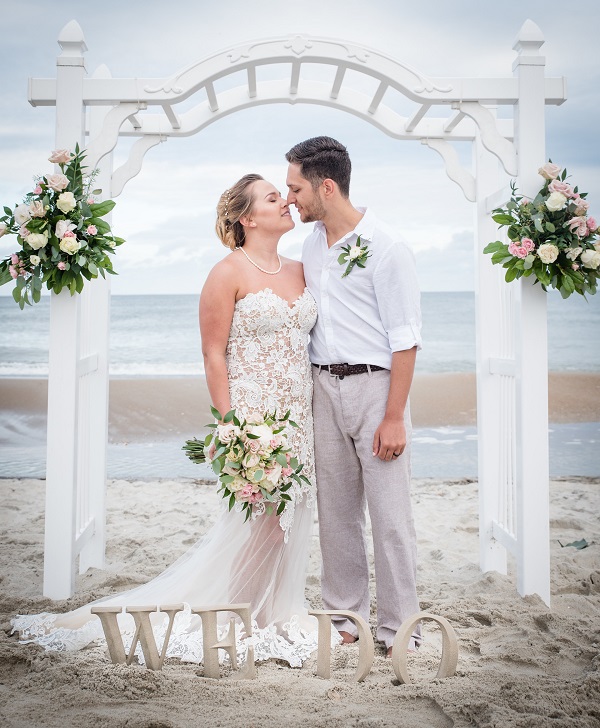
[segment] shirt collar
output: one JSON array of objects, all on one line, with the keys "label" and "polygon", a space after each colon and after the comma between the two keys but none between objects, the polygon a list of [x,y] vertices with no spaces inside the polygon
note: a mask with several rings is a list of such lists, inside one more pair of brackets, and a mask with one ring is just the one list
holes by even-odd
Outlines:
[{"label": "shirt collar", "polygon": [[[368,208],[364,207],[356,206],[356,209],[363,214],[363,216],[353,231],[351,231],[340,240],[335,243],[335,246],[346,240],[352,235],[360,236],[364,241],[364,239],[372,241],[376,220],[375,222],[375,217]],[[314,227],[314,231],[319,232],[326,236],[326,227],[322,221],[316,221]]]}]

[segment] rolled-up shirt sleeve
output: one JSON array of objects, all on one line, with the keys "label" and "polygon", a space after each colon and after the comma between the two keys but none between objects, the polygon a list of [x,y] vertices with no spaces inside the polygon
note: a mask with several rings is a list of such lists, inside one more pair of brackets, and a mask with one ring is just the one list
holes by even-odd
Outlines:
[{"label": "rolled-up shirt sleeve", "polygon": [[401,241],[396,241],[390,245],[382,256],[373,275],[373,283],[381,320],[388,337],[391,352],[407,350],[416,347],[422,349],[420,295],[414,256],[409,247]]}]

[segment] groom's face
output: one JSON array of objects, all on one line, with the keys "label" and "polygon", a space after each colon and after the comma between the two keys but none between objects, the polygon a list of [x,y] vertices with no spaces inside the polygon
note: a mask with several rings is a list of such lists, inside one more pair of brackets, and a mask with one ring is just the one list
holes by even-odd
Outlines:
[{"label": "groom's face", "polygon": [[288,205],[294,205],[299,213],[301,221],[305,223],[318,221],[323,219],[325,214],[325,209],[320,196],[319,189],[314,190],[310,182],[302,176],[299,164],[289,164],[286,183],[288,188],[288,194],[287,199]]}]

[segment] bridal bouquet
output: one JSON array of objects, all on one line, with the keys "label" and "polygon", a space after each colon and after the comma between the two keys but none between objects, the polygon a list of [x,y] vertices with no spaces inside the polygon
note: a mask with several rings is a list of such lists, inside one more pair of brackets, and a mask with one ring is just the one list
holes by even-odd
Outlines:
[{"label": "bridal bouquet", "polygon": [[92,189],[97,170],[84,177],[85,166],[81,163],[86,156],[76,145],[75,154],[65,149],[53,151],[48,161],[59,165],[61,173],[36,177],[33,191],[27,194],[22,204],[4,208],[4,216],[0,217],[0,237],[7,234],[17,234],[18,250],[0,262],[0,286],[15,279],[13,297],[20,307],[39,301],[43,285],[57,293],[66,288],[73,294],[83,289],[84,279],[89,280],[105,273],[114,274],[109,256],[124,240],[112,235],[110,225],[101,219],[111,211],[116,204],[111,200],[96,202],[96,197],[102,190]]},{"label": "bridal bouquet", "polygon": [[512,197],[505,207],[493,210],[493,219],[501,227],[506,225],[509,244],[498,241],[490,243],[482,252],[492,254],[492,263],[501,265],[506,269],[505,280],[509,282],[520,277],[534,275],[545,290],[549,286],[559,290],[564,299],[576,292],[582,295],[595,293],[600,272],[600,242],[596,241],[598,224],[593,217],[588,217],[589,204],[586,199],[587,193],[579,193],[577,188],[567,182],[567,171],[549,161],[538,170],[545,182],[534,199],[530,200],[517,195],[515,184],[511,183]]},{"label": "bridal bouquet", "polygon": [[194,463],[203,463],[209,461],[220,482],[219,492],[229,500],[229,511],[237,504],[246,512],[246,521],[254,514],[258,515],[263,513],[280,515],[291,498],[288,492],[294,482],[310,484],[308,480],[301,472],[303,467],[287,446],[286,426],[298,427],[296,423],[289,419],[289,411],[280,419],[273,413],[266,413],[262,416],[251,416],[241,421],[232,410],[223,417],[215,408],[211,407],[212,414],[221,424],[207,425],[213,431],[203,440],[189,439],[182,448]]}]

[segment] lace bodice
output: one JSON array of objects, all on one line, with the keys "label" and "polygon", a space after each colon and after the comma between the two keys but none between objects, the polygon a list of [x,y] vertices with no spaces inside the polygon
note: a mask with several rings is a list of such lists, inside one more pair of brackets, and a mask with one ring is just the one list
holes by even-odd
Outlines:
[{"label": "lace bodice", "polygon": [[286,535],[293,521],[295,505],[306,493],[310,502],[315,498],[315,483],[312,408],[312,379],[307,346],[309,333],[314,325],[317,313],[316,305],[307,288],[292,305],[267,288],[255,293],[250,293],[236,303],[227,348],[227,363],[231,404],[242,417],[271,410],[283,415],[289,408],[291,419],[299,424],[298,428],[287,427],[288,442],[293,452],[304,465],[304,473],[311,482],[311,487],[294,484],[293,497],[281,517],[280,524]]}]

